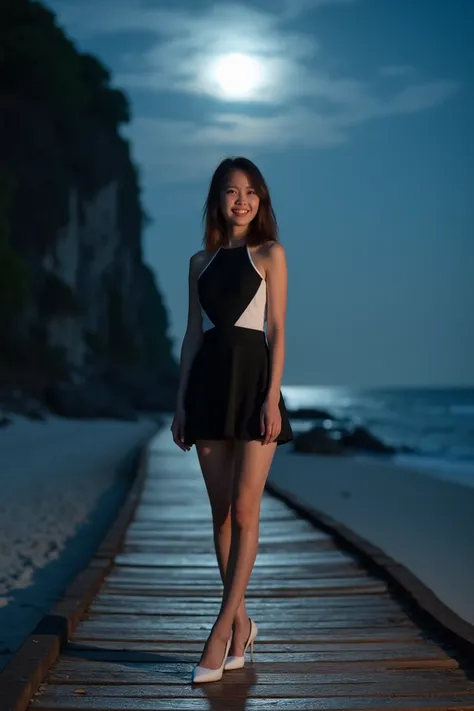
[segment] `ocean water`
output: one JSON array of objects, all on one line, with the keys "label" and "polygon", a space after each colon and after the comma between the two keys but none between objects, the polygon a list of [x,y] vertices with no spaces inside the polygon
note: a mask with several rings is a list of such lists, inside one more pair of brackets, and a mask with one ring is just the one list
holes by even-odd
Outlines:
[{"label": "ocean water", "polygon": [[[327,410],[337,418],[348,419],[367,428],[382,441],[399,448],[405,445],[415,450],[416,454],[398,454],[393,459],[398,463],[418,467],[439,476],[446,477],[474,485],[474,388],[409,388],[387,389],[354,389],[342,387],[283,386],[282,390],[289,409],[314,407]],[[309,421],[294,421],[295,430],[307,429],[313,424]]]}]

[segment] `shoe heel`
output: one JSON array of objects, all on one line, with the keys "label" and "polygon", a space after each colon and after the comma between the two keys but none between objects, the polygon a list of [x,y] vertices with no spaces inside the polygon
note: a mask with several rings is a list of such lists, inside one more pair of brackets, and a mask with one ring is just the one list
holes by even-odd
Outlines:
[{"label": "shoe heel", "polygon": [[250,654],[251,662],[253,662],[253,652],[254,642],[252,641],[250,645]]}]

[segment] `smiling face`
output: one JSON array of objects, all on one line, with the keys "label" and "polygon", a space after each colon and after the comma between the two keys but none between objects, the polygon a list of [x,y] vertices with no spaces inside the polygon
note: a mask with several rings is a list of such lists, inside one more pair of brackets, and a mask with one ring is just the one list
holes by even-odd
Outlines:
[{"label": "smiling face", "polygon": [[257,214],[260,202],[260,200],[246,173],[240,170],[235,170],[230,172],[225,181],[221,191],[221,208],[223,216],[231,228],[233,234],[237,236],[245,233],[249,225]]}]

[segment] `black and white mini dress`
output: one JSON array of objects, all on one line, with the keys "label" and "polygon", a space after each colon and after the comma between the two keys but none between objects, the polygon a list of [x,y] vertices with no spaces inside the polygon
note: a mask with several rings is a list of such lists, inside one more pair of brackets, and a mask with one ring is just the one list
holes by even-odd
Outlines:
[{"label": "black and white mini dress", "polygon": [[[270,354],[265,332],[267,292],[265,279],[254,264],[248,245],[243,245],[236,248],[219,248],[198,276],[198,293],[202,316],[203,339],[190,369],[184,401],[185,415],[184,442],[190,446],[198,440],[263,440],[260,430],[260,412],[268,389],[270,373]],[[281,431],[277,439],[277,445],[292,441],[293,435],[283,397],[280,392]]]}]

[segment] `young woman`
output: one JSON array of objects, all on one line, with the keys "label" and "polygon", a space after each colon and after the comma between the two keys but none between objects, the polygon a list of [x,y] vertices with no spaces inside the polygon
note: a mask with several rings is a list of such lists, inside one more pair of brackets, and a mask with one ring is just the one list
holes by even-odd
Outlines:
[{"label": "young woman", "polygon": [[253,645],[258,626],[247,615],[244,596],[257,554],[261,498],[276,446],[292,440],[293,436],[280,389],[284,362],[284,329],[287,292],[287,270],[284,250],[278,239],[276,220],[266,182],[257,167],[246,158],[228,158],[220,164],[213,175],[203,213],[205,225],[204,249],[191,257],[189,271],[189,308],[187,328],[182,347],[180,381],[176,410],[171,429],[175,443],[186,452],[195,443],[212,510],[215,548],[224,589],[221,607],[192,678],[195,683],[221,679],[224,670],[243,667],[246,648]]}]

